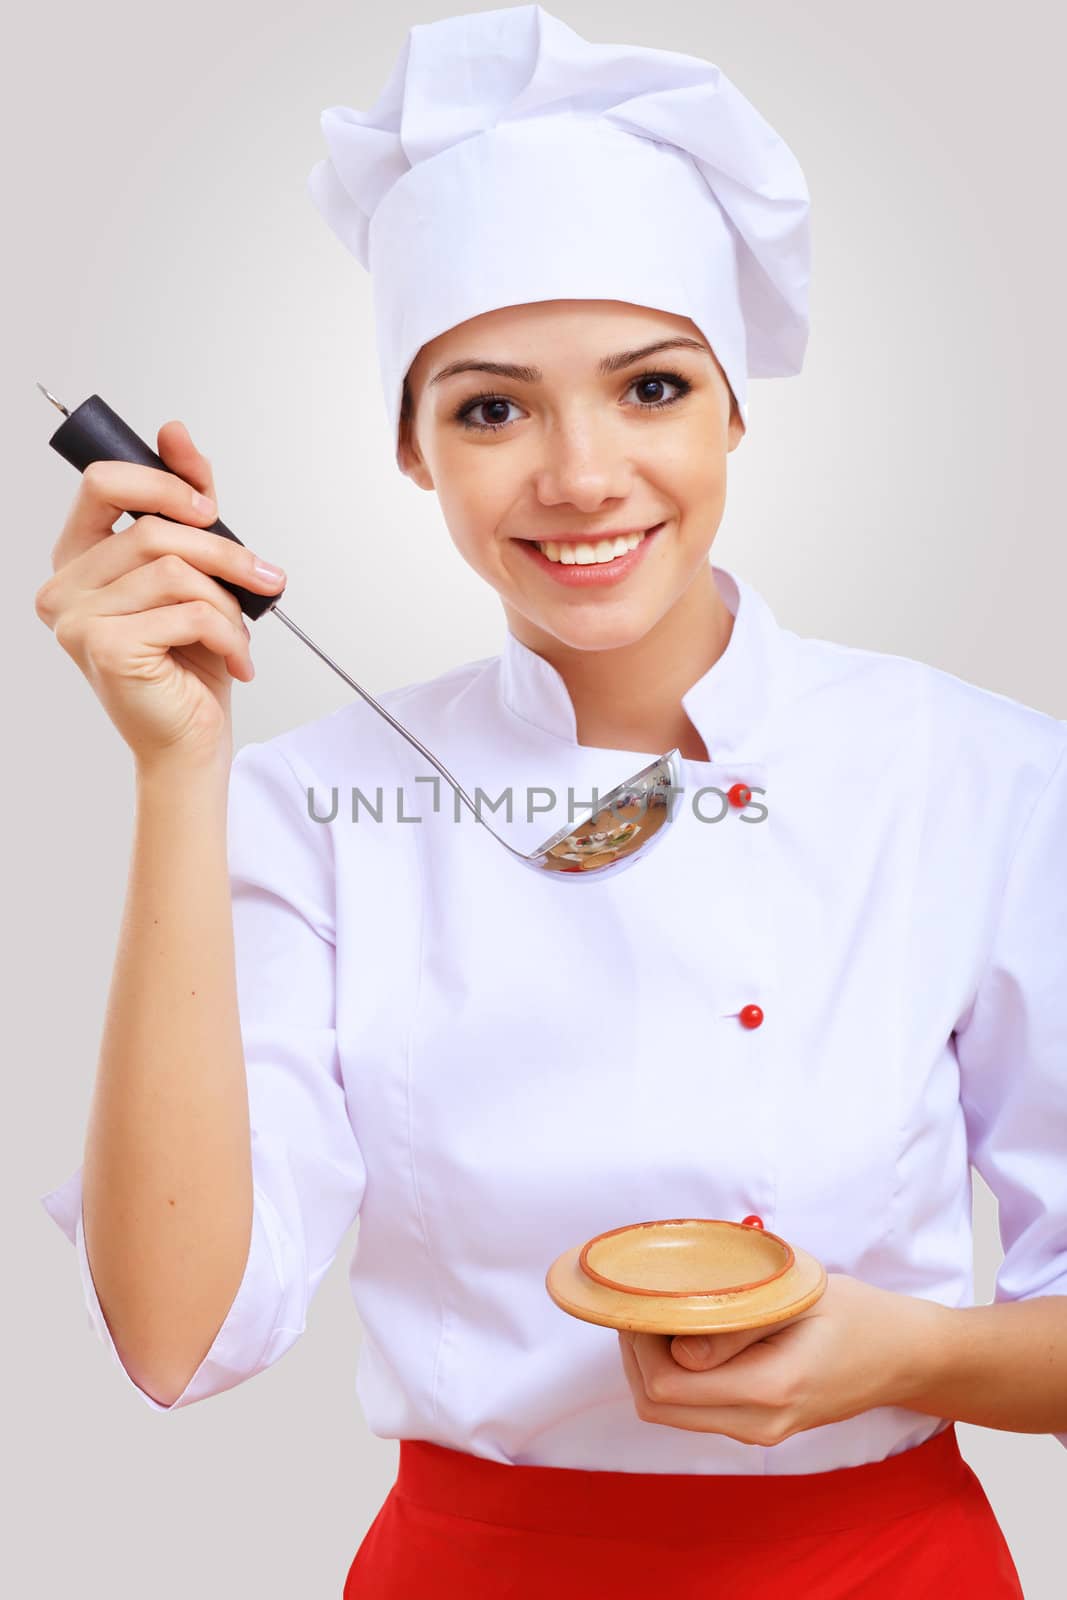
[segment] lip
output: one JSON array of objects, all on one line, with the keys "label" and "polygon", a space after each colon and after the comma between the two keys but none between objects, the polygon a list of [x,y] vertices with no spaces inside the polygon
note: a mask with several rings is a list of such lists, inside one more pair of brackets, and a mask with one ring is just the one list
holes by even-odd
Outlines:
[{"label": "lip", "polygon": [[594,545],[603,539],[613,539],[647,531],[643,526],[628,529],[604,530],[594,533],[578,533],[564,532],[545,536],[536,542],[543,543],[566,543],[570,544],[589,543]]},{"label": "lip", "polygon": [[[518,540],[530,559],[555,580],[563,584],[578,587],[615,583],[626,577],[634,568],[666,524],[662,522],[645,531],[645,536],[635,548],[607,563],[571,564],[553,562],[539,550],[536,543]],[[597,542],[591,538],[577,542]],[[612,537],[604,533],[600,538]]]}]

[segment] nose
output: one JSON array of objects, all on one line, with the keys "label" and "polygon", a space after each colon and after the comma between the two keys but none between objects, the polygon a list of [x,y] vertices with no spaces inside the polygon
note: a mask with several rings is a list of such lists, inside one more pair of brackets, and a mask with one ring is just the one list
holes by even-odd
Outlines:
[{"label": "nose", "polygon": [[547,505],[569,504],[586,513],[596,512],[607,500],[625,500],[630,496],[634,474],[627,447],[609,419],[594,417],[590,410],[577,410],[560,419],[542,435],[540,464],[537,473],[537,492],[540,503]]}]

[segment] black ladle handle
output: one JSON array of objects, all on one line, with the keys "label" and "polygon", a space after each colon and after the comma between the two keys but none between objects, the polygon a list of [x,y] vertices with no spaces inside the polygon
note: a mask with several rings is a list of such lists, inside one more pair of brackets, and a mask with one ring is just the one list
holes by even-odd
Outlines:
[{"label": "black ladle handle", "polygon": [[[115,460],[170,471],[160,457],[97,395],[93,394],[69,414],[49,440],[50,445],[81,473],[94,461]],[[244,614],[255,619],[274,606],[284,592],[284,588],[273,594],[256,593],[211,573],[214,580],[236,597]],[[240,544],[244,544],[221,520],[216,520],[207,530]],[[124,508],[131,517],[146,514],[130,508]]]}]

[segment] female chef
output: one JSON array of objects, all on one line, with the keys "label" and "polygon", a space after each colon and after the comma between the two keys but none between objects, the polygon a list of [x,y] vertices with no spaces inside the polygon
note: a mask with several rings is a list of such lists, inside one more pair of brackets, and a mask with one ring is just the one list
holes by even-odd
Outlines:
[{"label": "female chef", "polygon": [[[675,745],[684,759],[686,800],[653,856],[581,886],[520,869],[466,811],[455,814],[407,743],[363,701],[230,755],[229,685],[253,672],[239,613],[218,575],[276,592],[280,579],[213,534],[212,468],[177,421],[159,432],[166,473],[110,462],[86,471],[37,608],[91,680],[136,757],[139,805],[126,933],[120,947],[83,1168],[43,1202],[76,1247],[91,1318],[127,1381],[153,1410],[173,1411],[248,1380],[290,1349],[347,1228],[360,1218],[351,1284],[364,1330],[357,1389],[372,1432],[399,1441],[399,1476],[350,1565],[345,1597],[584,1595],[649,1590],[684,1596],[1020,1596],[1016,1569],[983,1488],[960,1454],[954,1422],[1067,1436],[1067,725],[918,662],[805,637],[783,627],[752,585],[708,560],[724,508],[727,460],[748,427],[747,378],[798,372],[807,338],[808,199],[789,148],[715,66],[684,54],[588,43],[536,4],[414,26],[373,110],[329,109],[310,192],[327,221],[374,278],[379,357],[400,469],[438,499],[459,554],[499,595],[507,624],[501,653],[391,692],[388,707],[461,777],[508,804],[514,842],[532,848],[595,786],[601,793]],[[823,1298],[785,1326],[702,1340],[616,1334],[563,1313],[545,1290],[545,1270],[567,1248],[626,1222],[703,1215],[763,1225],[816,1255],[830,1274]],[[973,1306],[970,1163],[996,1192],[1005,1253],[992,1306]],[[116,507],[153,508],[113,540]]]}]

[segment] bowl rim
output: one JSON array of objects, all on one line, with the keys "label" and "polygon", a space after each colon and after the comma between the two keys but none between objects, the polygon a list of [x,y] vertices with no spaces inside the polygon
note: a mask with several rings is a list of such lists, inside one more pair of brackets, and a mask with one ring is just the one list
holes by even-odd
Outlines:
[{"label": "bowl rim", "polygon": [[[623,1225],[603,1232],[586,1241],[579,1250],[578,1267],[587,1277],[604,1286],[631,1295],[643,1295],[660,1299],[708,1296],[723,1297],[747,1293],[763,1288],[785,1276],[795,1265],[795,1253],[791,1245],[781,1236],[756,1224],[735,1222],[730,1219],[718,1218],[685,1217],[651,1220]],[[668,1227],[691,1223],[756,1232],[780,1246],[784,1263],[775,1271],[752,1281],[731,1286],[673,1291],[644,1288],[609,1278],[592,1266],[588,1258],[593,1247],[605,1240],[622,1233],[636,1233],[643,1229]]]}]

